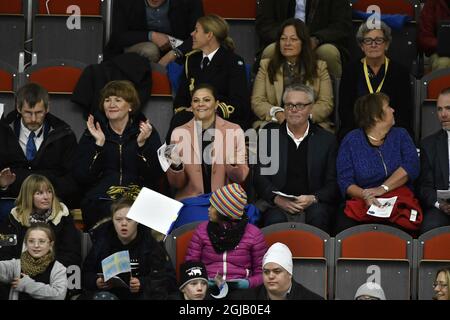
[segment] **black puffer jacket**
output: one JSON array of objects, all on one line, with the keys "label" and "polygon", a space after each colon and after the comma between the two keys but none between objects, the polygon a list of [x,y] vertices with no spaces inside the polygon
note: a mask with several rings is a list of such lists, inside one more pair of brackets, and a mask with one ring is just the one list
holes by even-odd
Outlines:
[{"label": "black puffer jacket", "polygon": [[35,157],[32,161],[28,161],[18,141],[18,137],[20,133],[20,114],[15,111],[11,111],[0,123],[0,170],[4,168],[9,167],[16,175],[16,181],[5,191],[0,191],[0,196],[5,197],[17,197],[19,193],[22,183],[30,174],[40,174],[45,176],[50,180],[53,185],[57,195],[69,208],[77,206],[78,187],[71,174],[71,170],[73,158],[77,145],[76,137],[68,124],[49,113],[46,116],[43,133],[44,140]]},{"label": "black puffer jacket", "polygon": [[103,197],[107,197],[106,192],[110,186],[126,186],[133,184],[153,188],[156,184],[158,179],[162,173],[157,156],[157,150],[161,144],[159,135],[154,126],[152,132],[143,147],[139,147],[137,143],[137,137],[139,134],[139,123],[147,120],[143,114],[139,113],[131,119],[122,135],[120,136],[111,130],[106,119],[103,115],[94,121],[99,121],[106,138],[104,146],[100,147],[95,144],[95,140],[87,129],[81,138],[79,143],[79,147],[76,155],[73,169],[74,175],[79,183],[86,188],[87,192],[85,197],[95,199]]},{"label": "black puffer jacket", "polygon": [[[176,290],[176,281],[175,272],[170,259],[162,244],[158,242],[152,237],[150,229],[139,224],[137,236],[133,241],[126,245],[122,244],[118,238],[112,222],[106,222],[97,229],[95,233],[95,241],[92,248],[84,262],[82,270],[82,289],[89,291],[98,291],[96,284],[98,273],[102,273],[101,261],[112,254],[121,251],[128,250],[132,264],[132,274],[139,279],[141,285],[141,289],[137,294],[130,293],[129,288],[114,288],[109,291],[122,299],[167,299],[168,295]],[[119,274],[125,283],[129,283],[130,274]]]}]

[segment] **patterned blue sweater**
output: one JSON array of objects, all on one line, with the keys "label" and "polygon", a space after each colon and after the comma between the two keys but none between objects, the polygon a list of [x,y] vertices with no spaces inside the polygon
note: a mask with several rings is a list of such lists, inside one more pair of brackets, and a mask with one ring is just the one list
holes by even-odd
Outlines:
[{"label": "patterned blue sweater", "polygon": [[362,188],[368,188],[380,186],[395,170],[401,167],[408,173],[408,185],[411,186],[411,182],[418,177],[420,168],[419,160],[416,148],[411,138],[405,129],[397,127],[393,127],[387,135],[384,144],[377,148],[370,145],[362,129],[356,129],[348,133],[343,140],[339,149],[337,160],[337,177],[340,190],[345,198],[347,188],[351,185],[354,184]]}]

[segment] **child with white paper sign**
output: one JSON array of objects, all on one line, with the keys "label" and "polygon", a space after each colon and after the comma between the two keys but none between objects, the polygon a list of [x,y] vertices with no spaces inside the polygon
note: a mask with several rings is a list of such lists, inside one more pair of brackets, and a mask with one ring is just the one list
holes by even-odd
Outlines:
[{"label": "child with white paper sign", "polygon": [[[152,236],[150,229],[128,218],[127,213],[135,200],[124,197],[114,202],[111,208],[112,214],[112,220],[101,225],[96,232],[96,240],[83,265],[82,274],[82,285],[86,292],[83,298],[91,298],[97,291],[108,291],[122,300],[132,300],[145,298],[152,299],[166,299],[169,293],[176,290],[175,272],[165,249]],[[102,260],[120,251],[128,251],[130,264],[128,271],[118,274],[113,278],[105,282],[103,277]]]}]

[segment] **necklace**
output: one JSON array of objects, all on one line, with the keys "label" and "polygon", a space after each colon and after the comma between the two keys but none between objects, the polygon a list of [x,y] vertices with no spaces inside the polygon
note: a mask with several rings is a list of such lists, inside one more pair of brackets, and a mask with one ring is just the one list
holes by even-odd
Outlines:
[{"label": "necklace", "polygon": [[378,139],[366,133],[367,137],[373,140],[374,141],[383,141],[384,139],[384,137],[380,139]]}]

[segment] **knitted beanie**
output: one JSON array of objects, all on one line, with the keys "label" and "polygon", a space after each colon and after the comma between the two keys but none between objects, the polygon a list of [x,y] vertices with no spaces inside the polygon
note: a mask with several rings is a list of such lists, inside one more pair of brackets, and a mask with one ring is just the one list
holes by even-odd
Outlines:
[{"label": "knitted beanie", "polygon": [[205,265],[201,262],[197,261],[188,261],[183,263],[180,267],[180,277],[181,279],[179,288],[180,290],[187,284],[192,281],[197,280],[203,280],[208,283],[208,277]]},{"label": "knitted beanie", "polygon": [[244,212],[244,208],[247,203],[247,197],[246,193],[240,185],[236,183],[231,184],[227,185],[220,188],[213,193],[210,199],[210,203],[216,208],[219,213],[225,216],[234,220],[240,220]]},{"label": "knitted beanie", "polygon": [[263,258],[263,267],[268,263],[272,262],[277,264],[284,268],[291,276],[293,273],[293,267],[292,254],[288,246],[280,242],[276,242],[270,247],[266,253]]}]

